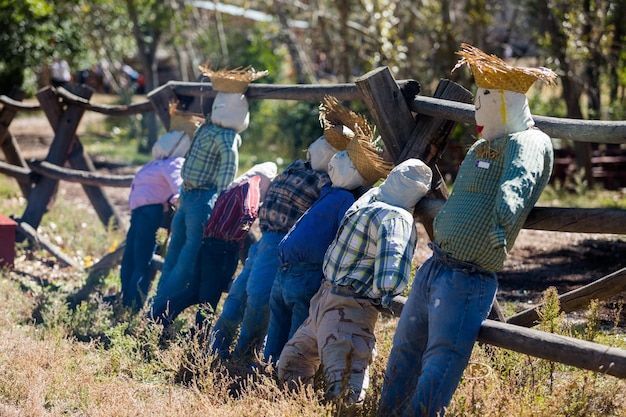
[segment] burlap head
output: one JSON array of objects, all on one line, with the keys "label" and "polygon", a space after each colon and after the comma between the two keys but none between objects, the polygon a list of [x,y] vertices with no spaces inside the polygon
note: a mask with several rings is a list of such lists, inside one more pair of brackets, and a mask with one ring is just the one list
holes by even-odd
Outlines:
[{"label": "burlap head", "polygon": [[222,69],[214,71],[204,65],[200,65],[199,68],[205,76],[210,77],[212,88],[217,91],[228,93],[245,93],[250,83],[263,77],[268,75],[269,71],[257,71],[251,67],[240,67],[233,69]]},{"label": "burlap head", "polygon": [[477,86],[488,89],[497,89],[517,92],[525,94],[528,90],[538,79],[550,84],[554,84],[557,77],[556,73],[549,69],[544,67],[535,68],[515,67],[509,65],[501,59],[494,55],[490,55],[475,47],[465,43],[461,43],[462,50],[455,53],[462,56],[453,69],[453,71],[465,64],[469,66],[475,80]]},{"label": "burlap head", "polygon": [[342,106],[335,97],[329,96],[325,96],[319,107],[319,117],[320,123],[324,131],[324,136],[327,142],[339,151],[346,150],[349,142],[354,138],[357,127],[365,135],[373,135],[373,128],[364,117]]}]

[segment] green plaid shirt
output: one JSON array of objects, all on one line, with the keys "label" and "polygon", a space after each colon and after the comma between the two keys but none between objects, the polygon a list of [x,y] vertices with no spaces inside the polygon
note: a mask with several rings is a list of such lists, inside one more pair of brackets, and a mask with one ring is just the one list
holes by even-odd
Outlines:
[{"label": "green plaid shirt", "polygon": [[186,157],[181,173],[183,180],[183,189],[190,189],[196,188],[209,189],[216,187],[216,194],[219,195],[234,179],[237,171],[238,163],[238,148],[241,142],[240,136],[233,130],[220,127],[211,123],[205,123],[197,129]]},{"label": "green plaid shirt", "polygon": [[458,172],[451,195],[434,220],[434,238],[441,248],[455,259],[475,264],[491,272],[496,272],[502,269],[504,261],[527,217],[549,180],[553,164],[553,151],[550,138],[538,129],[530,129],[496,139],[491,141],[490,147],[498,152],[494,159],[478,158],[480,147],[485,147],[488,143],[482,139],[476,142],[469,150]]},{"label": "green plaid shirt", "polygon": [[326,279],[338,286],[347,286],[360,295],[375,299],[394,296],[403,291],[408,283],[413,255],[417,242],[417,234],[413,217],[407,210],[381,202],[373,202],[360,208],[355,204],[346,212],[335,238],[326,252],[323,268]]}]

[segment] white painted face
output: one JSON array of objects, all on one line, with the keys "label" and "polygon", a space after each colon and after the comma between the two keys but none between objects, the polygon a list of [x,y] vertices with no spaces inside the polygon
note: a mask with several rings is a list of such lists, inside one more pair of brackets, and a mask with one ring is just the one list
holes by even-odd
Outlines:
[{"label": "white painted face", "polygon": [[307,161],[309,161],[313,169],[328,172],[328,164],[333,155],[338,152],[338,151],[325,140],[324,136],[321,136],[309,146],[307,150]]},{"label": "white painted face", "polygon": [[328,165],[328,173],[332,183],[336,187],[348,190],[352,190],[357,188],[365,183],[365,181],[354,165],[347,152],[345,150],[335,154],[331,159]]},{"label": "white painted face", "polygon": [[525,130],[534,125],[530,112],[527,99],[525,95],[521,93],[506,90],[488,89],[482,87],[477,89],[474,100],[475,106],[475,119],[478,133],[485,139],[491,139],[512,133]]}]

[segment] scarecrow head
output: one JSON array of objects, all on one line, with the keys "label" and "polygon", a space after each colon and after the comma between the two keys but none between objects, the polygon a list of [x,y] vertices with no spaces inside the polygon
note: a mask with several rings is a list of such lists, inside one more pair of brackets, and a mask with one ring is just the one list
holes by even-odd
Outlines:
[{"label": "scarecrow head", "polygon": [[393,168],[383,183],[378,188],[377,200],[382,201],[393,206],[400,207],[412,212],[418,201],[427,194],[431,186],[432,172],[430,168],[422,161],[418,159],[407,159]]},{"label": "scarecrow head", "polygon": [[527,99],[525,95],[528,90],[538,79],[553,85],[557,76],[553,71],[545,67],[535,68],[513,67],[494,55],[488,55],[476,47],[463,43],[462,50],[457,52],[461,57],[452,71],[465,64],[469,66],[478,88],[475,97],[475,117],[478,133],[484,138],[488,140],[508,134],[525,130],[534,126]]}]

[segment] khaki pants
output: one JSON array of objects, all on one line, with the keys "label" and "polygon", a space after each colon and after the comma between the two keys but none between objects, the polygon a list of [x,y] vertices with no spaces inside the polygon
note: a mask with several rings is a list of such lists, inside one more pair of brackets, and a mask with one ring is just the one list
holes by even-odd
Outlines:
[{"label": "khaki pants", "polygon": [[369,367],[375,356],[375,341],[374,331],[378,315],[378,311],[372,299],[361,297],[346,287],[337,287],[326,281],[311,300],[309,316],[284,347],[278,363],[278,375],[281,381],[288,382],[300,381],[311,382],[321,362],[327,386],[327,393],[330,398],[336,398],[347,393],[349,401],[356,403],[362,402],[369,384]]}]

